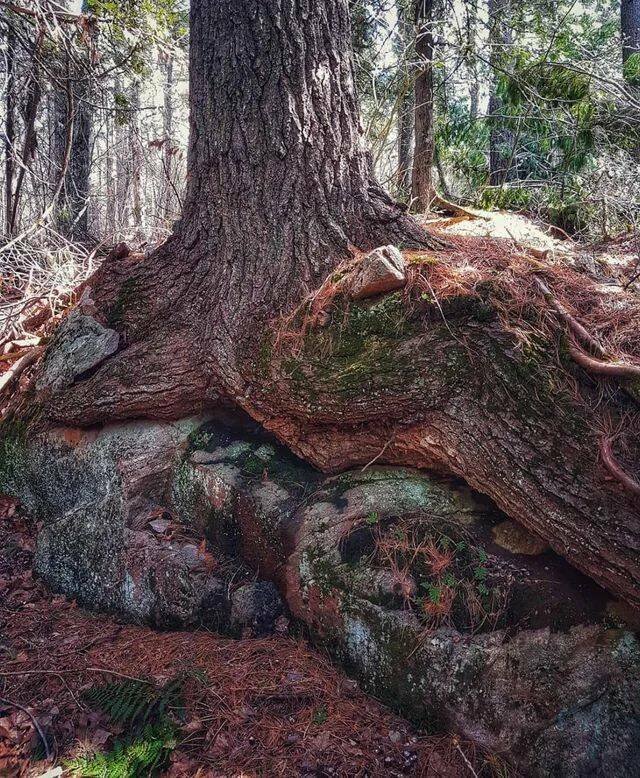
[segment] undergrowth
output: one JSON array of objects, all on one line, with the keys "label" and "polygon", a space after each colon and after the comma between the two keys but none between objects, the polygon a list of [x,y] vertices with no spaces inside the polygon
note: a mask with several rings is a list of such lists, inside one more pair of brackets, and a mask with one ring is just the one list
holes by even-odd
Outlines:
[{"label": "undergrowth", "polygon": [[412,521],[406,521],[387,528],[379,526],[375,532],[374,562],[390,570],[394,578],[396,591],[420,616],[427,629],[434,629],[446,624],[464,631],[474,632],[488,628],[495,629],[506,608],[509,598],[508,588],[492,574],[488,556],[483,548],[472,543],[455,527],[446,530],[416,526]]},{"label": "undergrowth", "polygon": [[90,707],[104,714],[112,724],[124,727],[124,733],[117,738],[107,753],[97,752],[80,756],[65,764],[71,775],[86,778],[135,778],[157,774],[166,764],[171,753],[177,745],[180,730],[177,721],[184,718],[184,687],[187,680],[191,678],[201,682],[206,682],[205,674],[197,670],[187,670],[179,673],[161,686],[157,686],[153,681],[144,679],[126,679],[93,686],[82,694],[83,699]]},{"label": "undergrowth", "polygon": [[177,744],[178,728],[171,722],[165,719],[158,723],[145,726],[138,735],[116,739],[111,750],[106,753],[98,753],[80,757],[66,764],[71,775],[86,778],[138,778],[155,774],[166,766],[169,757]]}]

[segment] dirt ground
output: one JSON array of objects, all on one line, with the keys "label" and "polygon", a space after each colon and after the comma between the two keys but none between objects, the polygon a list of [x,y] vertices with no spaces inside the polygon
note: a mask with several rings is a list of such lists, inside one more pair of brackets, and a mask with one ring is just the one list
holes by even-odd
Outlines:
[{"label": "dirt ground", "polygon": [[176,745],[160,773],[172,776],[438,776],[504,775],[501,760],[475,752],[472,746],[448,735],[426,736],[369,697],[302,639],[281,635],[263,639],[230,640],[205,631],[160,633],[145,627],[127,625],[105,615],[92,614],[61,597],[52,595],[32,573],[33,529],[19,514],[10,498],[0,499],[0,776],[131,775],[125,772],[73,772],[67,767],[72,759],[114,749],[126,728],[87,702],[87,691],[108,682],[138,679],[161,685],[181,672],[186,679],[181,712],[168,711],[177,729]]}]

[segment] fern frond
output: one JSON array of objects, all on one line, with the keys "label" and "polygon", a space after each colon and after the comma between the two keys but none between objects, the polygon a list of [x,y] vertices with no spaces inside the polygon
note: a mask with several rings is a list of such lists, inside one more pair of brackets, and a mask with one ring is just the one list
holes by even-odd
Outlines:
[{"label": "fern frond", "polygon": [[66,767],[74,778],[138,778],[152,775],[166,766],[170,754],[177,744],[177,731],[174,725],[166,719],[160,723],[146,726],[136,738],[117,739],[108,753],[100,753],[79,758],[66,763]]}]

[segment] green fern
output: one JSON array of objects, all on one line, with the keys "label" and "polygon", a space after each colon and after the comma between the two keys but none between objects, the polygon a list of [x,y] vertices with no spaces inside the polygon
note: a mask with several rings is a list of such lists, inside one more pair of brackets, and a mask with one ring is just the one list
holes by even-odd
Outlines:
[{"label": "green fern", "polygon": [[144,679],[128,679],[92,687],[83,694],[83,698],[92,708],[104,712],[112,721],[133,726],[161,720],[169,709],[179,714],[184,710],[183,691],[185,680],[189,677],[197,678],[202,684],[206,682],[206,675],[199,670],[187,670],[181,672],[161,687],[157,687],[153,681]]},{"label": "green fern", "polygon": [[174,725],[166,719],[154,725],[147,725],[138,736],[116,740],[112,749],[106,753],[98,753],[76,759],[67,763],[66,767],[72,776],[79,778],[138,778],[155,774],[166,766],[170,753],[177,745],[177,731]]},{"label": "green fern", "polygon": [[145,721],[150,718],[157,696],[157,690],[152,682],[129,680],[125,680],[92,687],[83,694],[83,698],[91,707],[104,713],[113,721],[122,724],[130,724],[141,720]]}]

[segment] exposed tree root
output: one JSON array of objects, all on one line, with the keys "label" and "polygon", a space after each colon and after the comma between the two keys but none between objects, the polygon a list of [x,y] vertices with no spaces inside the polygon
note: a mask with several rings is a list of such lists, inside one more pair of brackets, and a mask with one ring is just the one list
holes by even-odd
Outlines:
[{"label": "exposed tree root", "polygon": [[540,277],[536,276],[536,282],[540,290],[556,312],[558,316],[570,329],[573,334],[581,341],[592,349],[597,354],[604,359],[608,356],[606,351],[601,345],[586,329],[582,324],[576,320],[558,300],[554,297],[549,288]]},{"label": "exposed tree root", "polygon": [[570,342],[569,347],[569,352],[576,363],[592,374],[613,377],[633,379],[640,379],[640,366],[619,362],[607,362],[596,359],[588,355],[571,343]]},{"label": "exposed tree root", "polygon": [[600,443],[600,452],[602,461],[609,473],[627,489],[631,493],[640,498],[640,484],[623,469],[617,461],[612,450],[612,442],[610,438],[604,437]]}]

